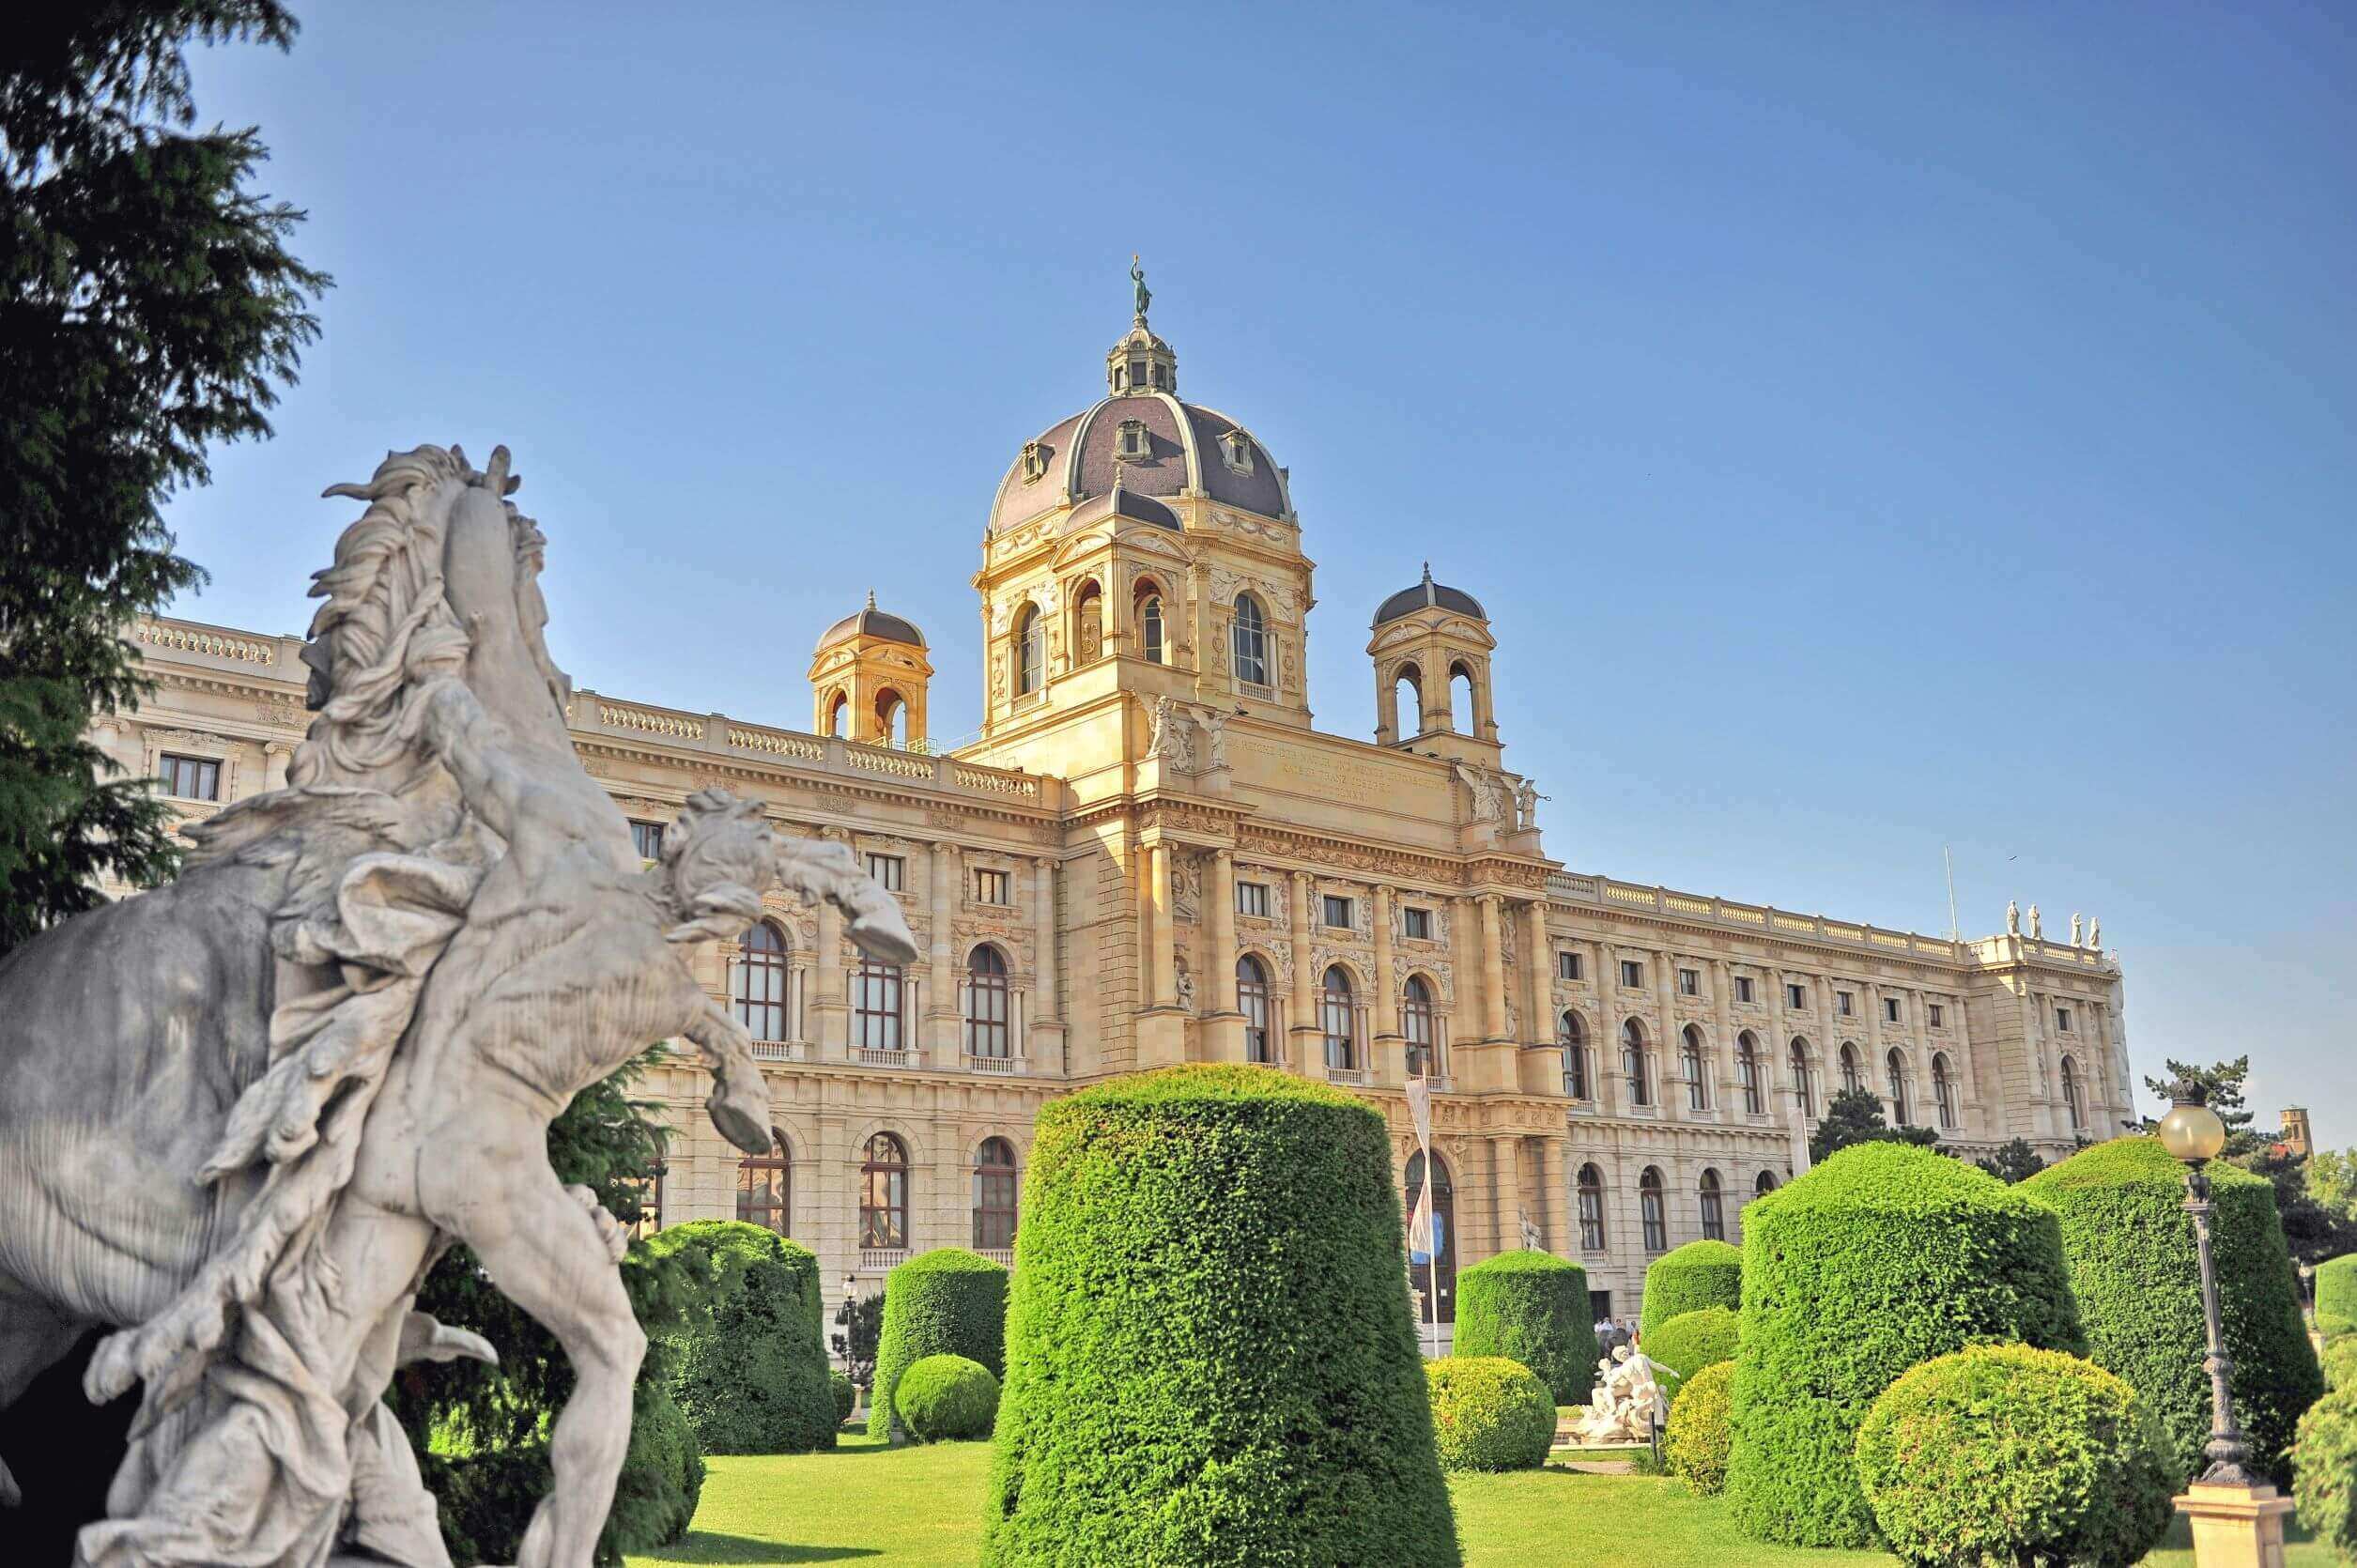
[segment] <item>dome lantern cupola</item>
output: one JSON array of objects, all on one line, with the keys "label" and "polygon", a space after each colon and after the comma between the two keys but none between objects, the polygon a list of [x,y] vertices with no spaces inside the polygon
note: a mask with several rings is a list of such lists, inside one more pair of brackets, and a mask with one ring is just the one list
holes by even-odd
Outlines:
[{"label": "dome lantern cupola", "polygon": [[1137,257],[1133,255],[1132,273],[1135,307],[1132,329],[1108,351],[1106,361],[1109,394],[1116,397],[1142,395],[1157,392],[1176,393],[1176,356],[1170,346],[1151,331],[1147,319],[1151,299]]},{"label": "dome lantern cupola", "polygon": [[1498,767],[1502,749],[1492,703],[1491,656],[1496,647],[1485,609],[1471,594],[1434,580],[1426,561],[1420,582],[1385,598],[1373,615],[1369,645],[1377,684],[1378,744]]},{"label": "dome lantern cupola", "polygon": [[818,641],[808,676],[813,692],[814,731],[869,744],[926,750],[926,697],[932,672],[923,634],[912,622],[879,609],[870,589],[864,607],[832,624]]}]

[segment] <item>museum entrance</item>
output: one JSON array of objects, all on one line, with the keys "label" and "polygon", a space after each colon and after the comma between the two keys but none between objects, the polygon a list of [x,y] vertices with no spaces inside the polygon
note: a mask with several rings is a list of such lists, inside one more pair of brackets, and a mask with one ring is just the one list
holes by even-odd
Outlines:
[{"label": "museum entrance", "polygon": [[[1431,1161],[1434,1177],[1432,1199],[1433,1247],[1429,1252],[1410,1248],[1410,1280],[1414,1289],[1425,1293],[1423,1313],[1432,1314],[1440,1323],[1453,1323],[1456,1277],[1456,1254],[1453,1207],[1453,1185],[1446,1162],[1436,1155]],[[1425,1156],[1418,1151],[1408,1161],[1403,1214],[1413,1217],[1425,1177]],[[1439,1287],[1435,1296],[1435,1271]]]}]

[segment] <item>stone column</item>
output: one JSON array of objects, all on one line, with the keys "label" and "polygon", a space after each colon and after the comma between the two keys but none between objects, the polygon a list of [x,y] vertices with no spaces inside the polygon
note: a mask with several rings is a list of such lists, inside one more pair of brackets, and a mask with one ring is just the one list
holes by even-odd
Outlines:
[{"label": "stone column", "polygon": [[1565,1183],[1564,1161],[1564,1137],[1551,1134],[1537,1141],[1540,1168],[1540,1211],[1534,1214],[1549,1251],[1567,1255],[1577,1250],[1569,1221],[1569,1195]]},{"label": "stone column", "polygon": [[294,749],[293,743],[274,740],[264,744],[263,748],[265,762],[264,791],[270,792],[285,788],[288,782],[288,773]]},{"label": "stone column", "polygon": [[1376,885],[1373,917],[1375,992],[1370,1008],[1374,1084],[1395,1084],[1404,1083],[1407,1075],[1405,1038],[1401,1031],[1402,992],[1396,976],[1393,936],[1394,895],[1388,884]]},{"label": "stone column", "polygon": [[1483,1009],[1484,989],[1475,979],[1478,915],[1474,899],[1461,896],[1452,901],[1450,948],[1456,976],[1456,1015],[1453,1041],[1471,1046],[1488,1037],[1490,1030]]},{"label": "stone column", "polygon": [[1714,958],[1709,964],[1716,1034],[1712,1046],[1712,1069],[1716,1084],[1714,1102],[1730,1119],[1747,1114],[1734,1067],[1736,1044],[1732,1010],[1733,974],[1727,961]]},{"label": "stone column", "polygon": [[1620,1113],[1625,1085],[1618,1079],[1619,1044],[1616,997],[1617,978],[1614,956],[1607,941],[1595,940],[1591,969],[1592,987],[1596,1002],[1596,1024],[1590,1040],[1593,1084],[1600,1112],[1609,1115]]},{"label": "stone column", "polygon": [[1209,952],[1204,962],[1209,973],[1196,983],[1209,986],[1209,1012],[1201,1025],[1203,1055],[1213,1061],[1244,1061],[1243,1022],[1239,1007],[1236,972],[1238,946],[1236,932],[1234,862],[1232,850],[1223,847],[1211,853],[1211,864],[1206,890]]},{"label": "stone column", "polygon": [[1552,1045],[1555,1034],[1552,1018],[1552,958],[1548,937],[1547,904],[1543,896],[1521,905],[1523,930],[1520,945],[1525,963],[1522,1043],[1538,1048]]},{"label": "stone column", "polygon": [[1324,1070],[1322,1050],[1317,1044],[1319,1030],[1316,1001],[1318,983],[1311,945],[1310,902],[1315,891],[1313,880],[1307,871],[1294,871],[1290,876],[1288,917],[1292,972],[1287,1023],[1292,1069],[1304,1076],[1322,1079]]},{"label": "stone column", "polygon": [[1494,1160],[1499,1175],[1501,1251],[1521,1247],[1520,1218],[1529,1206],[1525,1191],[1520,1157],[1522,1139],[1518,1136],[1505,1136],[1493,1139]]},{"label": "stone column", "polygon": [[1059,1020],[1058,968],[1059,945],[1056,919],[1055,884],[1056,862],[1048,856],[1034,857],[1035,947],[1038,961],[1036,1020],[1042,1022]]},{"label": "stone column", "polygon": [[1501,940],[1501,898],[1495,894],[1482,894],[1478,899],[1482,953],[1482,985],[1485,1040],[1504,1039],[1506,1023],[1504,981]]},{"label": "stone column", "polygon": [[849,1045],[849,1017],[844,983],[842,920],[834,903],[822,899],[818,904],[816,947],[818,984],[813,1032],[824,1053],[840,1059]]},{"label": "stone column", "polygon": [[936,1064],[958,1065],[959,993],[954,973],[955,916],[960,902],[957,885],[959,853],[953,844],[935,842],[929,853],[930,885],[929,918],[931,930],[928,1004],[922,1021],[927,1045],[936,1055]]},{"label": "stone column", "polygon": [[1682,1046],[1679,1031],[1676,993],[1678,960],[1673,949],[1664,948],[1656,952],[1655,965],[1656,973],[1656,992],[1659,1019],[1653,1079],[1657,1105],[1664,1119],[1685,1119],[1688,1116],[1680,1053]]},{"label": "stone column", "polygon": [[1152,945],[1150,949],[1151,1006],[1158,1008],[1176,1006],[1176,979],[1175,924],[1171,895],[1173,865],[1171,841],[1158,837],[1150,846],[1148,860],[1149,890],[1148,904],[1152,916]]}]

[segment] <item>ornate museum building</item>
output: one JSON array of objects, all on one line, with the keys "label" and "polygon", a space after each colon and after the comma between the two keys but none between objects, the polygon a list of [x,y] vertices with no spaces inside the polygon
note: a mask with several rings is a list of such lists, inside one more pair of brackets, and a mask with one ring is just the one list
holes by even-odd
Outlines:
[{"label": "ornate museum building", "polygon": [[[1601,1312],[1632,1314],[1648,1258],[1699,1236],[1738,1239],[1740,1206],[1807,1159],[1801,1128],[1843,1086],[1870,1086],[1894,1120],[1928,1125],[1967,1154],[2024,1136],[2051,1159],[2133,1115],[2118,967],[2096,945],[2016,932],[1956,942],[1569,869],[1547,854],[1531,782],[1507,769],[1491,696],[1499,646],[1478,598],[1425,576],[1374,607],[1366,651],[1380,722],[1371,742],[1312,728],[1303,658],[1314,577],[1284,469],[1237,419],[1179,398],[1176,355],[1140,315],[1105,358],[1105,396],[1021,445],[992,499],[975,585],[988,638],[980,738],[947,753],[927,746],[928,645],[919,628],[870,604],[825,630],[811,660],[812,728],[804,731],[578,690],[569,714],[574,743],[653,849],[686,793],[712,785],[763,801],[780,832],[840,838],[900,899],[925,952],[906,970],[862,961],[830,909],[775,906],[740,942],[705,954],[705,981],[748,1026],[770,1078],[777,1140],[767,1160],[746,1160],[707,1124],[701,1069],[684,1055],[655,1076],[678,1133],[656,1187],[661,1222],[737,1215],[814,1247],[829,1289],[871,1289],[908,1253],[955,1243],[1009,1257],[1035,1112],[1047,1098],[1107,1074],[1192,1060],[1255,1063],[1349,1086],[1390,1119],[1404,1200],[1423,1179],[1402,1087],[1414,1075],[1433,1085],[1442,1321],[1457,1267],[1508,1247],[1536,1244],[1585,1263]],[[166,619],[135,629],[160,689],[139,712],[95,721],[102,746],[194,817],[281,782],[306,721],[301,642]]]}]

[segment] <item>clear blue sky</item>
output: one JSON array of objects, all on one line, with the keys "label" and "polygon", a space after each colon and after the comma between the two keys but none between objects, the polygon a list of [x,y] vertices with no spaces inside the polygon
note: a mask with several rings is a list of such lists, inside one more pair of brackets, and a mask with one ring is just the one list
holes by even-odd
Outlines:
[{"label": "clear blue sky", "polygon": [[1103,350],[1128,324],[1128,256],[1142,251],[1187,392],[1246,421],[1289,468],[1321,600],[1311,625],[1312,697],[1323,728],[1371,733],[1366,616],[1425,560],[1492,610],[1507,764],[1540,780],[1548,849],[1573,868],[1930,931],[1947,929],[1940,845],[1950,843],[1966,934],[1996,930],[2007,899],[2097,913],[2126,962],[2135,1063],[2252,1053],[2257,1104],[2307,1103],[2328,1142],[2357,1144],[2357,831],[2350,826],[2357,503],[2357,23],[2332,7],[2005,6],[1236,8],[328,6],[313,3],[292,56],[239,48],[199,61],[203,112],[265,131],[270,188],[311,210],[299,249],[339,281],[274,442],[230,451],[171,516],[214,584],[181,613],[270,631],[301,629],[304,581],[352,509],[312,499],[396,445],[508,442],[547,532],[555,652],[580,684],[685,707],[807,726],[811,640],[870,587],[932,639],[937,734],[978,723],[978,541],[995,482],[1022,441],[1099,393]]}]

